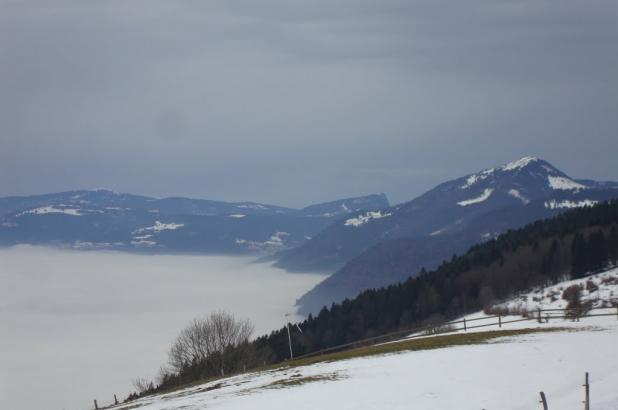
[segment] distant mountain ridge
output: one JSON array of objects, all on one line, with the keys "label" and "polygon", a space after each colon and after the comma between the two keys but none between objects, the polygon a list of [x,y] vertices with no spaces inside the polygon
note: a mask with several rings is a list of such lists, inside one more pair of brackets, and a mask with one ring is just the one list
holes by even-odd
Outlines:
[{"label": "distant mountain ridge", "polygon": [[443,183],[413,200],[381,210],[358,213],[333,224],[299,247],[281,253],[278,265],[289,270],[313,270],[338,271],[298,300],[302,313],[315,312],[324,305],[355,295],[363,289],[388,285],[416,274],[421,267],[433,268],[456,253],[464,252],[469,246],[495,237],[506,230],[520,227],[532,221],[553,216],[568,209],[590,205],[618,197],[618,183],[573,179],[546,161],[535,157],[525,157],[499,167],[488,169]]},{"label": "distant mountain ridge", "polygon": [[99,248],[157,252],[161,251],[223,253],[272,252],[301,244],[336,219],[364,209],[374,210],[390,206],[385,194],[343,199],[298,209],[254,202],[228,202],[177,197],[160,199],[99,189],[72,191],[41,195],[5,197],[0,199],[0,245],[7,246],[18,244],[48,244],[81,248]]}]

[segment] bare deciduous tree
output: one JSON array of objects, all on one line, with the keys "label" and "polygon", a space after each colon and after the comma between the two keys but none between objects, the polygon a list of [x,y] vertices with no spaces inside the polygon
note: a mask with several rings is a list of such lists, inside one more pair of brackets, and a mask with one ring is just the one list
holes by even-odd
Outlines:
[{"label": "bare deciduous tree", "polygon": [[254,330],[253,326],[249,320],[237,320],[232,314],[222,311],[211,313],[208,317],[195,319],[180,332],[169,352],[169,363],[172,369],[178,373],[185,368],[193,364],[208,362],[213,368],[223,372],[232,356],[237,357],[238,355],[229,355],[234,351],[247,344]]},{"label": "bare deciduous tree", "polygon": [[147,392],[153,390],[154,388],[153,382],[148,380],[148,379],[140,377],[133,379],[133,384],[138,394],[142,394]]}]

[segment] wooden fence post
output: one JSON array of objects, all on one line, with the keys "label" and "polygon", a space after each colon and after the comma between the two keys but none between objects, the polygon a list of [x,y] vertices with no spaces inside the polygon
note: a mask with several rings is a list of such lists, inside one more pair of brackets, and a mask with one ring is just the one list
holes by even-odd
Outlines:
[{"label": "wooden fence post", "polygon": [[120,403],[118,402],[116,394],[114,394],[114,404],[117,405]]},{"label": "wooden fence post", "polygon": [[499,321],[499,324],[498,322],[500,329],[502,324],[501,318],[501,316],[499,313],[498,317]]},{"label": "wooden fence post", "polygon": [[584,410],[590,410],[590,397],[589,386],[590,388],[589,381],[589,374],[587,371],[585,374],[585,384],[583,385],[585,388],[585,393]]},{"label": "wooden fence post", "polygon": [[[465,331],[467,331],[466,320],[465,316],[463,319],[464,332]],[[618,315],[618,308],[617,310],[617,317]]]},{"label": "wooden fence post", "polygon": [[94,406],[95,410],[98,410],[98,404],[96,398],[94,401]]},{"label": "wooden fence post", "polygon": [[542,403],[543,407],[544,410],[548,410],[548,407],[546,397],[543,391],[540,392],[541,399],[540,403]]}]

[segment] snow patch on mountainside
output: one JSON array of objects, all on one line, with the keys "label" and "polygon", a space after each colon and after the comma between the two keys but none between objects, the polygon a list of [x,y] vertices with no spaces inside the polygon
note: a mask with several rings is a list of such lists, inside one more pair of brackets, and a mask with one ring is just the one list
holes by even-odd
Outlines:
[{"label": "snow patch on mountainside", "polygon": [[466,178],[466,182],[465,184],[460,186],[460,189],[467,189],[469,188],[476,183],[488,178],[490,176],[495,172],[495,168],[491,168],[480,172],[476,174],[471,175]]},{"label": "snow patch on mountainside", "polygon": [[525,204],[531,203],[530,202],[530,200],[523,196],[518,190],[514,189],[510,189],[508,192],[509,195],[520,200]]},{"label": "snow patch on mountainside", "polygon": [[503,171],[509,171],[518,170],[524,168],[531,163],[540,160],[536,157],[531,156],[527,156],[514,161],[509,163],[505,165],[501,168]]},{"label": "snow patch on mountainside", "polygon": [[159,221],[155,221],[155,225],[153,226],[138,229],[132,233],[136,233],[149,232],[147,231],[158,233],[165,230],[175,230],[184,226],[184,224],[172,223],[163,223]]},{"label": "snow patch on mountainside", "polygon": [[549,185],[552,189],[559,190],[575,190],[586,189],[587,187],[568,178],[562,177],[552,176],[548,176]]},{"label": "snow patch on mountainside", "polygon": [[270,239],[263,243],[268,246],[282,247],[284,244],[284,240],[282,239],[286,236],[290,236],[288,232],[278,231],[276,233],[269,238]]},{"label": "snow patch on mountainside", "polygon": [[27,214],[31,214],[38,215],[58,213],[67,215],[76,216],[83,216],[79,209],[67,208],[58,208],[52,205],[53,206],[47,206],[29,210],[20,213],[15,216],[21,216]]},{"label": "snow patch on mountainside", "polygon": [[260,204],[241,204],[243,205],[238,205],[238,208],[250,209],[257,210],[263,210],[270,209],[265,206]]},{"label": "snow patch on mountainside", "polygon": [[488,188],[484,190],[484,192],[478,197],[458,202],[456,203],[460,206],[467,206],[483,202],[489,198],[493,192],[493,188]]},{"label": "snow patch on mountainside", "polygon": [[373,219],[379,219],[387,217],[392,215],[392,213],[383,213],[380,211],[370,211],[353,218],[347,219],[343,225],[348,226],[359,227],[367,223]]},{"label": "snow patch on mountainside", "polygon": [[551,200],[544,203],[545,208],[552,209],[573,208],[577,208],[597,205],[598,201],[590,200],[586,199],[586,200],[575,201],[565,200],[561,201]]},{"label": "snow patch on mountainside", "polygon": [[107,242],[101,242],[81,241],[78,240],[73,243],[72,248],[75,249],[93,250],[108,249],[113,246],[117,246],[116,242],[114,244]]},{"label": "snow patch on mountainside", "polygon": [[487,241],[487,240],[497,238],[499,235],[499,233],[495,232],[486,232],[482,234],[481,235],[482,240]]},{"label": "snow patch on mountainside", "polygon": [[270,238],[263,242],[238,238],[235,240],[235,244],[243,247],[250,250],[259,251],[273,252],[279,250],[285,246],[285,237],[291,235],[287,232],[282,231],[278,231],[271,235]]},{"label": "snow patch on mountainside", "polygon": [[232,214],[230,215],[229,216],[229,217],[234,218],[243,218],[247,216],[243,214]]},{"label": "snow patch on mountainside", "polygon": [[142,247],[151,247],[156,245],[157,244],[156,241],[152,241],[144,239],[140,239],[142,240],[132,240],[130,243],[135,246]]}]

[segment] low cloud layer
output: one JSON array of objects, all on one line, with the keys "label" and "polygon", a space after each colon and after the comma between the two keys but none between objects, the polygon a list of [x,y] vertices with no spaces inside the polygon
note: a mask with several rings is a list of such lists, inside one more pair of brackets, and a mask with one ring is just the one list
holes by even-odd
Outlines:
[{"label": "low cloud layer", "polygon": [[245,258],[205,256],[142,255],[108,252],[77,252],[25,246],[0,250],[0,366],[0,408],[18,410],[48,408],[72,410],[88,408],[96,397],[102,406],[113,402],[113,393],[124,399],[132,388],[131,381],[138,377],[155,378],[159,366],[166,365],[168,349],[179,331],[193,319],[221,309],[251,320],[256,326],[255,337],[279,328],[285,323],[285,313],[292,312],[295,300],[321,280],[324,276],[309,274],[287,274],[266,264],[256,264]]},{"label": "low cloud layer", "polygon": [[576,177],[617,179],[614,154],[618,149],[618,27],[615,1],[504,1],[474,0],[298,1],[266,0],[262,1],[66,0],[0,0],[0,196],[103,186],[118,190],[159,196],[186,195],[228,200],[249,199],[297,206],[337,197],[384,191],[396,202],[408,199],[442,180],[508,161],[523,154],[539,155]]}]

